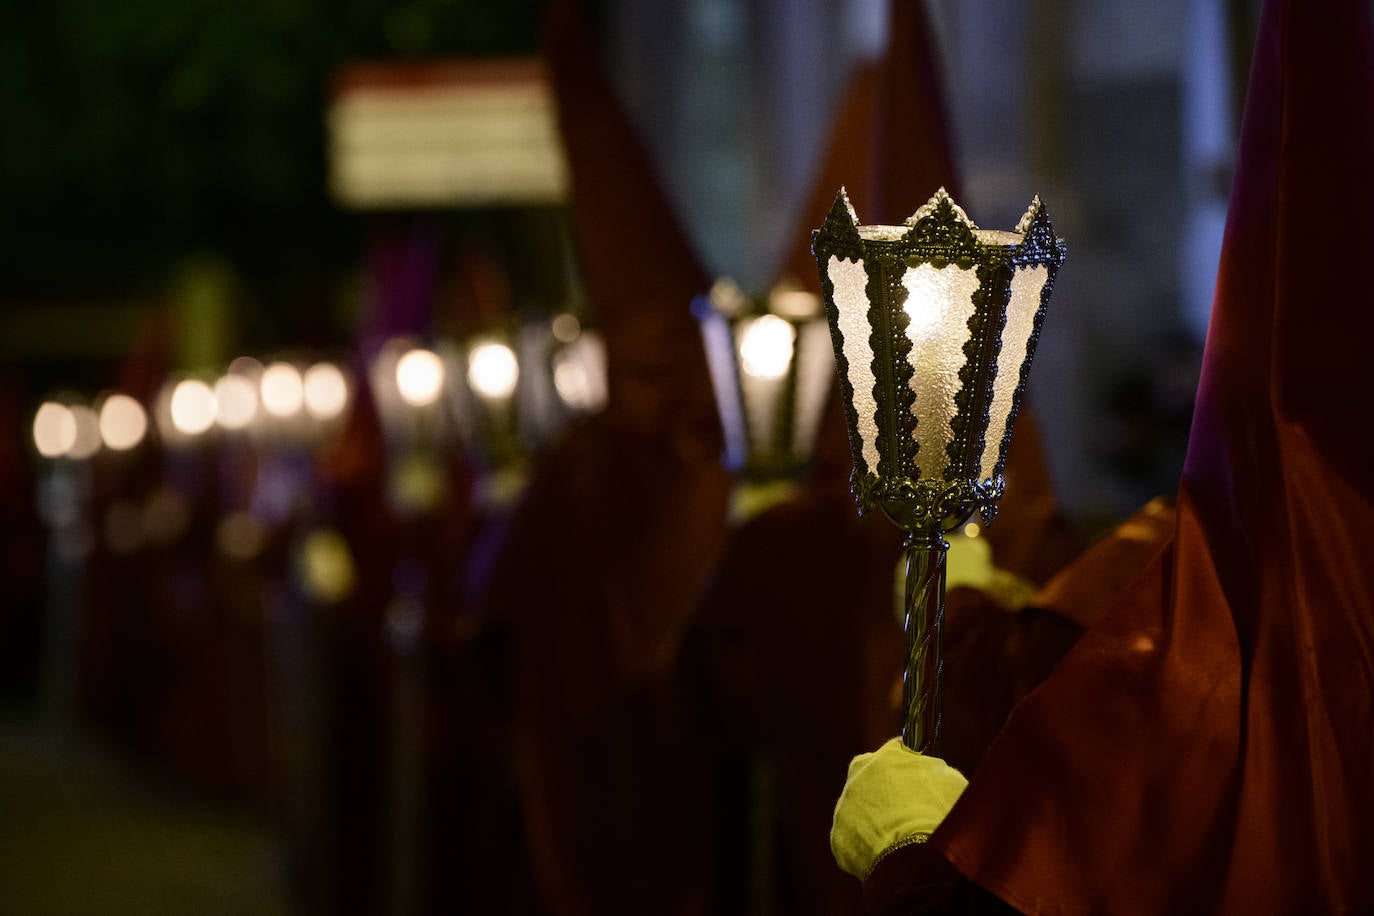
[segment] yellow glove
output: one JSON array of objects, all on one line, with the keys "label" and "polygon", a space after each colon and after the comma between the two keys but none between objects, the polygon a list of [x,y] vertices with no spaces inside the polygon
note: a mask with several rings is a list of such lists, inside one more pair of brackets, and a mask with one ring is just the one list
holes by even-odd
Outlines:
[{"label": "yellow glove", "polygon": [[940,758],[922,755],[905,747],[898,738],[891,739],[877,751],[856,756],[850,764],[847,781],[835,809],[830,840],[833,855],[842,870],[863,880],[887,851],[927,839],[953,807],[967,784],[966,778]]}]

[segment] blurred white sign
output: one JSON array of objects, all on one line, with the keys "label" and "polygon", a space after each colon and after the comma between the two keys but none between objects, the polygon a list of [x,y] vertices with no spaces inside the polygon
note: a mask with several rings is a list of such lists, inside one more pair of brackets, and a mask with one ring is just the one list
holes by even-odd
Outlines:
[{"label": "blurred white sign", "polygon": [[394,209],[559,203],[566,197],[567,173],[556,123],[556,112],[545,70],[538,60],[534,58],[414,64],[361,64],[345,69],[336,79],[327,120],[332,195],[341,206],[351,209]]}]

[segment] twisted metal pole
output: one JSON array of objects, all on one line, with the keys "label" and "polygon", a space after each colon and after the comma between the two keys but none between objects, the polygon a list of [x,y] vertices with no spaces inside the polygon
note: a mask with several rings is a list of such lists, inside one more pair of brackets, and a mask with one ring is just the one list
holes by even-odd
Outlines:
[{"label": "twisted metal pole", "polygon": [[906,746],[921,753],[938,756],[941,718],[941,658],[947,550],[949,546],[942,532],[910,532],[905,543],[905,598],[903,622],[906,652],[903,679],[903,716],[902,739]]}]

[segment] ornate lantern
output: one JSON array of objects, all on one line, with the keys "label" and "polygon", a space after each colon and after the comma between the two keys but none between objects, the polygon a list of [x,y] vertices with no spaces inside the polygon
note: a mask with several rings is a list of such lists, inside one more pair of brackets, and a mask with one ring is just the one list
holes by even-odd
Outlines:
[{"label": "ornate lantern", "polygon": [[523,478],[523,466],[526,456],[526,434],[537,418],[537,403],[531,396],[542,393],[535,364],[527,359],[528,351],[521,334],[503,325],[463,341],[446,353],[450,361],[449,394],[453,411],[470,456],[486,477],[511,477],[511,496],[519,489],[512,481]]},{"label": "ornate lantern", "polygon": [[693,307],[699,319],[725,439],[724,464],[753,484],[798,478],[810,463],[819,421],[834,375],[825,321],[818,297],[801,289],[779,284],[765,299],[748,299],[731,281],[718,281],[709,294],[698,298]]},{"label": "ornate lantern", "polygon": [[991,522],[1003,488],[1002,471],[1054,279],[1066,252],[1037,196],[1013,232],[979,229],[942,188],[902,226],[861,225],[843,189],[813,240],[855,465],[851,481],[861,515],[876,506],[907,532],[903,742],[921,752],[937,752],[940,721],[940,649],[947,543],[944,536],[977,512]]}]

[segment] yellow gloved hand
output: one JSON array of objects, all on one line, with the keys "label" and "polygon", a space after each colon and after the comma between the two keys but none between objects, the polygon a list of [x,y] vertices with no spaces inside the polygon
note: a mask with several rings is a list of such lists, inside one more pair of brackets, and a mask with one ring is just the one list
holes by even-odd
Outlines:
[{"label": "yellow gloved hand", "polygon": [[835,808],[830,840],[832,852],[839,866],[848,873],[864,880],[882,856],[892,848],[927,839],[953,807],[967,784],[966,778],[940,758],[922,755],[905,747],[898,738],[891,739],[876,751],[855,757],[849,767],[847,781]]}]

